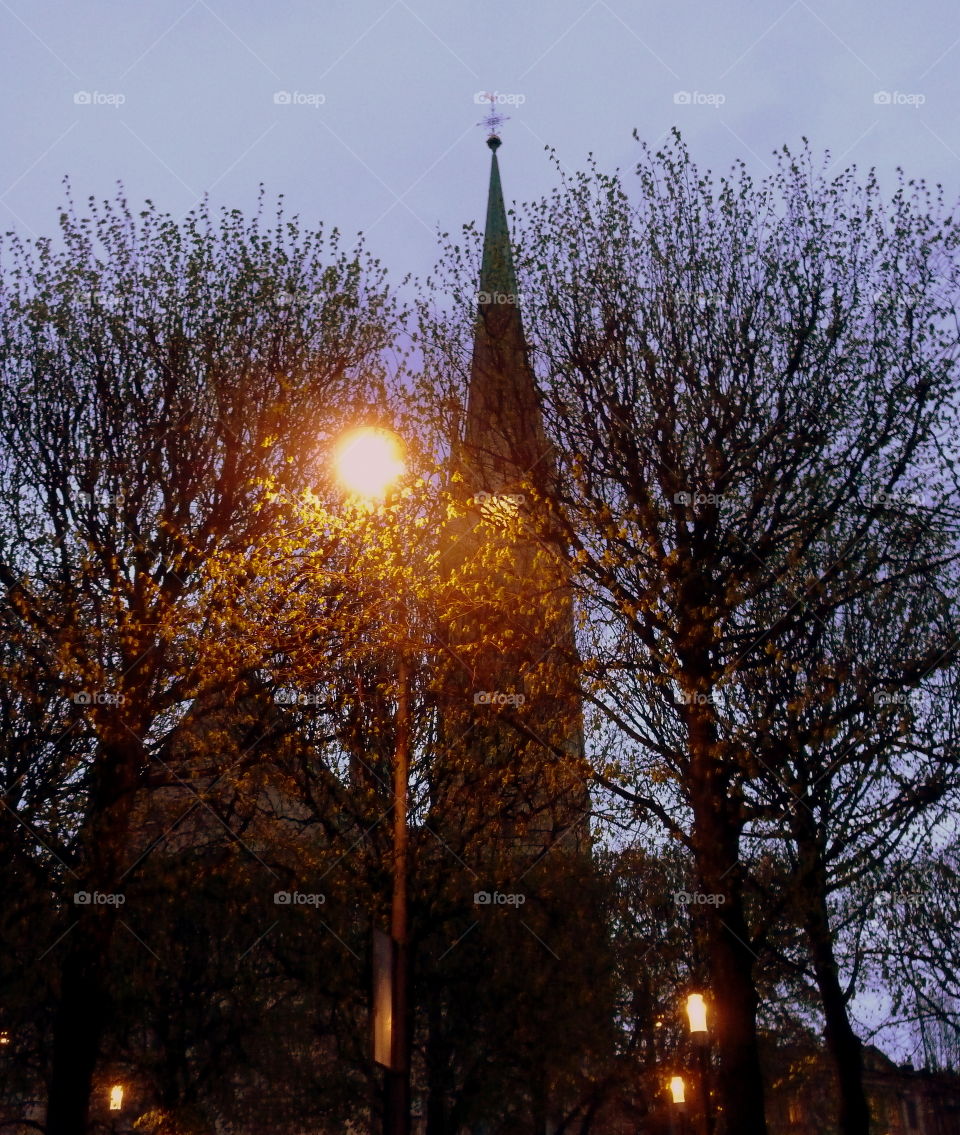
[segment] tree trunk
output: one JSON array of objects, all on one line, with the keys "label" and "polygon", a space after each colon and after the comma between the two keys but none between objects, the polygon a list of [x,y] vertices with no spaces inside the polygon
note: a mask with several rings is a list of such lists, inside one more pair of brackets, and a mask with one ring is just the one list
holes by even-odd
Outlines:
[{"label": "tree trunk", "polygon": [[870,1135],[870,1112],[863,1084],[862,1045],[851,1026],[832,943],[826,899],[826,882],[822,861],[818,856],[804,877],[804,886],[809,888],[805,913],[805,928],[825,1018],[825,1035],[827,1047],[834,1064],[839,1098],[839,1129],[843,1135]]},{"label": "tree trunk", "polygon": [[426,1135],[449,1135],[448,1110],[447,1098],[449,1047],[444,1030],[443,1010],[441,1000],[442,995],[437,989],[431,989],[426,992],[428,1024],[426,1051],[427,1097],[426,1108]]},{"label": "tree trunk", "polygon": [[718,1104],[714,1129],[717,1135],[766,1135],[763,1086],[756,1023],[757,1000],[752,971],[754,957],[747,943],[748,933],[738,895],[735,901],[729,898],[723,908],[708,907],[711,992],[716,1009],[715,1035],[719,1064],[716,1092]]},{"label": "tree trunk", "polygon": [[103,962],[109,947],[115,921],[115,908],[101,909],[85,908],[68,939],[67,954],[62,968],[59,999],[54,1025],[52,1070],[47,1115],[47,1135],[86,1135],[93,1075],[108,1014]]},{"label": "tree trunk", "polygon": [[[47,1135],[87,1135],[92,1081],[104,1032],[109,1019],[109,951],[119,913],[117,903],[91,903],[75,906],[79,916],[66,938],[66,954],[61,971],[59,1001],[53,1029],[52,1066],[47,1115]],[[119,893],[128,836],[130,792],[137,783],[141,752],[125,745],[105,746],[98,758],[100,766],[88,823],[82,837],[83,889],[113,895]]]},{"label": "tree trunk", "polygon": [[754,955],[743,909],[739,860],[740,823],[736,802],[729,799],[727,786],[721,783],[720,769],[712,754],[711,724],[704,714],[692,708],[689,718],[690,763],[690,793],[694,814],[693,840],[697,874],[705,894],[716,897],[702,905],[710,987],[707,992],[715,1010],[712,1023],[708,1021],[710,1044],[714,1045],[719,1059],[713,1131],[718,1135],[766,1135],[763,1086],[756,1023],[757,998],[753,977]]},{"label": "tree trunk", "polygon": [[545,1088],[544,1077],[537,1069],[531,1084],[531,1103],[532,1135],[547,1135],[548,1116],[547,1109],[547,1094]]}]

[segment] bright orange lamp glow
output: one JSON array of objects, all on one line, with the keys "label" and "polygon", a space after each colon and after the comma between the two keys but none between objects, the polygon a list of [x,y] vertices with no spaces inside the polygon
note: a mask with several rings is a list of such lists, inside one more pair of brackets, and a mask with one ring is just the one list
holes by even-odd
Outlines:
[{"label": "bright orange lamp glow", "polygon": [[342,438],[336,448],[335,463],[338,480],[350,493],[362,498],[375,499],[383,497],[392,483],[405,471],[399,439],[388,430],[370,427],[365,427],[350,432]]},{"label": "bright orange lamp glow", "polygon": [[122,1085],[116,1084],[110,1088],[109,1105],[109,1111],[118,1111],[122,1110],[124,1090]]},{"label": "bright orange lamp glow", "polygon": [[682,1076],[675,1076],[670,1079],[669,1087],[672,1097],[673,1103],[679,1105],[685,1103],[685,1085]]},{"label": "bright orange lamp glow", "polygon": [[707,1034],[707,1015],[703,996],[698,993],[688,995],[686,1007],[690,1026],[691,1034]]}]

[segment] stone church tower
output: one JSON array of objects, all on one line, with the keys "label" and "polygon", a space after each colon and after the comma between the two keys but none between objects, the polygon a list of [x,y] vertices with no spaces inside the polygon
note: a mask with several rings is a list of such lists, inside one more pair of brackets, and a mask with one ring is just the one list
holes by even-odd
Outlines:
[{"label": "stone church tower", "polygon": [[500,140],[494,133],[487,141],[492,152],[488,201],[467,404],[462,431],[451,446],[455,493],[466,507],[467,516],[451,526],[447,566],[464,584],[466,615],[449,628],[450,644],[466,661],[452,682],[462,701],[446,723],[449,742],[458,752],[475,801],[483,799],[487,820],[495,821],[485,842],[537,855],[559,844],[567,852],[589,846],[589,802],[569,579],[562,559],[543,537],[556,470],[555,456],[545,434],[539,396],[528,354],[497,156]]},{"label": "stone church tower", "polygon": [[452,445],[452,489],[459,518],[448,526],[444,559],[454,605],[444,627],[447,664],[441,685],[435,782],[426,827],[436,874],[430,879],[433,916],[419,934],[417,985],[427,1024],[424,1057],[427,1135],[447,1135],[467,1129],[489,1135],[548,1134],[573,1105],[589,1075],[587,1054],[602,1051],[612,1013],[602,898],[591,849],[589,775],[585,759],[571,590],[565,561],[545,535],[552,526],[549,500],[557,462],[546,437],[538,392],[528,354],[497,157],[500,139],[492,135],[490,184],[465,416]]}]

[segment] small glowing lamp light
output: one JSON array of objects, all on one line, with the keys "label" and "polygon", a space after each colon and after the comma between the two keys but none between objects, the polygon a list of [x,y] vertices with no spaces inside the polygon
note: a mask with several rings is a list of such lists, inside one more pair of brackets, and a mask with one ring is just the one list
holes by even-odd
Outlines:
[{"label": "small glowing lamp light", "polygon": [[685,1103],[685,1084],[683,1079],[680,1075],[671,1077],[669,1084],[669,1089],[671,1093],[673,1103],[677,1105],[681,1105]]},{"label": "small glowing lamp light", "polygon": [[352,431],[343,437],[336,448],[335,465],[338,479],[345,489],[360,498],[375,499],[383,497],[392,483],[405,471],[399,440],[394,434],[384,429],[368,427]]},{"label": "small glowing lamp light", "polygon": [[122,1085],[116,1084],[111,1087],[109,1095],[109,1111],[122,1111],[124,1089]]},{"label": "small glowing lamp light", "polygon": [[6,1030],[0,1030],[0,1046],[5,1045],[9,1045],[11,1042],[11,1038],[9,1032]]},{"label": "small glowing lamp light", "polygon": [[686,1008],[689,1020],[690,1030],[695,1039],[705,1039],[707,1031],[707,1015],[703,996],[698,993],[688,995]]}]

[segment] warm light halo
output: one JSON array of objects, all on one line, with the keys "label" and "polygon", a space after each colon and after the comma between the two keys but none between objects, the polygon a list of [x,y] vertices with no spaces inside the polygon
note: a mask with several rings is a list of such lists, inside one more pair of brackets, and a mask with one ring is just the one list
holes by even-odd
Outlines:
[{"label": "warm light halo", "polygon": [[389,430],[378,427],[361,427],[350,431],[341,438],[336,447],[334,462],[338,480],[347,491],[360,498],[375,499],[383,497],[389,488],[405,471],[400,441],[396,435]]},{"label": "warm light halo", "polygon": [[669,1089],[671,1092],[674,1104],[681,1104],[685,1103],[685,1084],[683,1078],[678,1075],[671,1078],[669,1084]]},{"label": "warm light halo", "polygon": [[707,1019],[706,1008],[703,996],[698,993],[693,993],[688,996],[686,1005],[691,1034],[707,1033]]},{"label": "warm light halo", "polygon": [[118,1111],[122,1110],[124,1090],[122,1085],[116,1084],[111,1087],[109,1099],[109,1109],[112,1111]]}]

